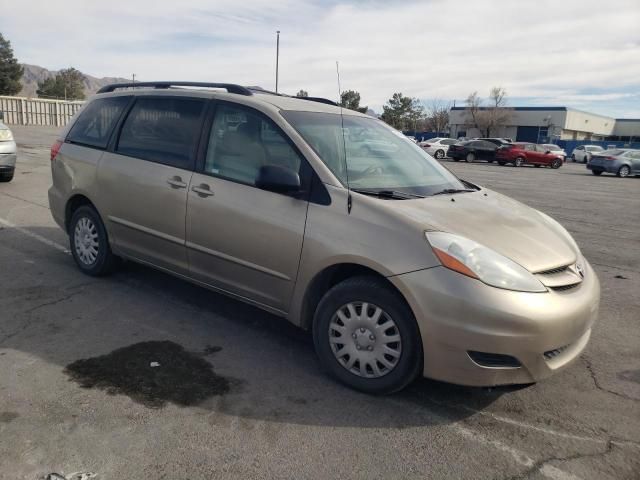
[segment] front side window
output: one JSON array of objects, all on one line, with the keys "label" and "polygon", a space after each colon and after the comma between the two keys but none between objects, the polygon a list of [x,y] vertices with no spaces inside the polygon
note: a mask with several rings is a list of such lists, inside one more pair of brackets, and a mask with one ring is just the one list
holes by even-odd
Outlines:
[{"label": "front side window", "polygon": [[282,115],[299,133],[325,164],[343,184],[348,184],[352,188],[383,190],[396,190],[415,195],[429,195],[445,189],[466,189],[463,183],[430,156],[423,149],[383,122],[374,118],[346,115],[342,119],[339,114],[295,111],[281,111]]},{"label": "front side window", "polygon": [[112,131],[119,118],[131,97],[127,96],[118,96],[116,97],[104,98],[95,100],[89,103],[81,113],[78,119],[72,127],[67,137],[70,142],[98,148],[106,148]]},{"label": "front side window", "polygon": [[120,154],[186,169],[190,167],[200,129],[201,118],[205,103],[205,100],[173,97],[139,97],[135,103],[123,125],[117,147],[116,152]]},{"label": "front side window", "polygon": [[237,181],[251,185],[255,185],[261,166],[272,165],[286,167],[296,172],[300,172],[301,160],[298,154],[271,120],[262,114],[252,109],[226,104],[222,104],[217,107],[208,145],[204,169],[206,173]]}]

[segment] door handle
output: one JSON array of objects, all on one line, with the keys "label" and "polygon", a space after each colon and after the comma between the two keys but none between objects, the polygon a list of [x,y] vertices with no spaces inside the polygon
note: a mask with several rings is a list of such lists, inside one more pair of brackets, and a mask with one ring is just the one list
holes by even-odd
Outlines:
[{"label": "door handle", "polygon": [[187,184],[182,181],[181,177],[177,176],[175,176],[167,180],[167,183],[173,188],[186,188]]},{"label": "door handle", "polygon": [[209,185],[205,184],[201,184],[201,185],[192,187],[191,190],[199,195],[199,196],[204,197],[213,196],[215,192],[211,191],[211,190]]}]

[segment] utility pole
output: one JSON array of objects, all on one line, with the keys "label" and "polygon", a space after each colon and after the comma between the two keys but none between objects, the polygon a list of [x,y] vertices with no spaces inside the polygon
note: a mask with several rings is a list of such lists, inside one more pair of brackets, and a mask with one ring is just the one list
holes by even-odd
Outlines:
[{"label": "utility pole", "polygon": [[135,79],[136,75],[134,72],[132,75],[132,83],[135,83]]},{"label": "utility pole", "polygon": [[280,32],[278,29],[277,34],[277,41],[276,62],[276,71],[275,88],[275,92],[278,93],[278,84],[279,64],[279,40]]}]

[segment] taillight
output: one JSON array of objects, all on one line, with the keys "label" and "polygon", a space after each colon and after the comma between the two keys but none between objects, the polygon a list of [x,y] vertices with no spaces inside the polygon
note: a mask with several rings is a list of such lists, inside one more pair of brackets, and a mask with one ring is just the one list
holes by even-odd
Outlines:
[{"label": "taillight", "polygon": [[608,156],[603,158],[606,160],[610,160],[611,161],[616,160],[616,157]]},{"label": "taillight", "polygon": [[431,144],[423,144],[423,147],[431,147]]},{"label": "taillight", "polygon": [[55,159],[63,143],[62,140],[56,140],[52,146],[51,145],[50,155],[50,159],[52,163]]}]

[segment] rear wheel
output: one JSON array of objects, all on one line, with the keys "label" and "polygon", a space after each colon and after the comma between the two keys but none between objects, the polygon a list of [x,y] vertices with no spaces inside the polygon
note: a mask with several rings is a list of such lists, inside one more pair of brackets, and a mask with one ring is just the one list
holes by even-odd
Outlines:
[{"label": "rear wheel", "polygon": [[476,157],[474,153],[473,152],[469,152],[466,156],[465,161],[468,163],[472,163],[475,161]]},{"label": "rear wheel", "polygon": [[522,157],[517,157],[514,162],[514,166],[517,167],[521,167],[524,163],[524,158]]},{"label": "rear wheel", "polygon": [[316,351],[322,365],[329,373],[341,382],[355,389],[371,394],[388,394],[402,389],[417,377],[422,367],[422,349],[419,330],[410,308],[402,298],[382,281],[376,278],[364,276],[348,279],[331,288],[322,299],[315,313],[313,325],[313,338]]},{"label": "rear wheel", "polygon": [[602,171],[598,170],[592,170],[592,174],[598,176],[602,174]]},{"label": "rear wheel", "polygon": [[536,168],[538,168],[542,165],[538,164],[534,164],[535,169]]},{"label": "rear wheel", "polygon": [[11,182],[14,177],[14,170],[9,170],[11,171],[0,172],[0,182]]},{"label": "rear wheel", "polygon": [[440,150],[436,150],[435,154],[435,158],[437,159],[441,159],[444,158],[445,155],[443,150],[439,149]]},{"label": "rear wheel", "polygon": [[574,154],[571,155],[572,162],[576,162],[576,158]]},{"label": "rear wheel", "polygon": [[620,177],[626,177],[630,174],[630,170],[629,166],[625,165],[624,165],[620,167],[617,173],[617,176]]},{"label": "rear wheel", "polygon": [[73,214],[69,226],[70,247],[74,260],[81,271],[87,275],[100,276],[110,273],[115,266],[117,259],[113,254],[110,247],[106,230],[100,217],[96,210],[87,204],[78,208]]},{"label": "rear wheel", "polygon": [[562,165],[562,161],[561,160],[556,158],[551,164],[551,168],[553,169],[557,169]]}]

